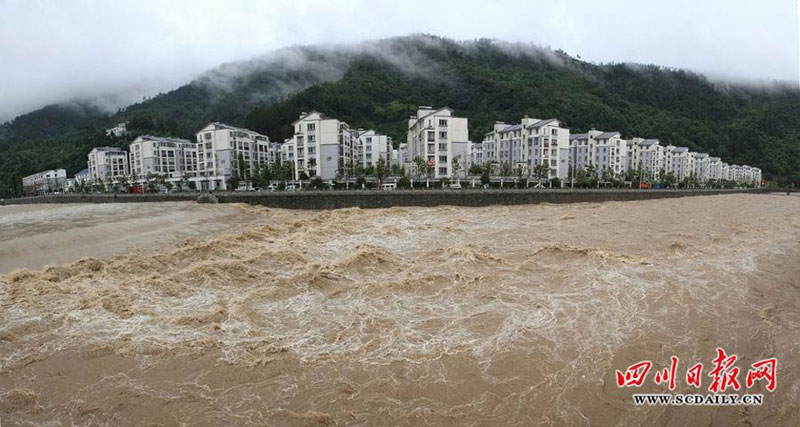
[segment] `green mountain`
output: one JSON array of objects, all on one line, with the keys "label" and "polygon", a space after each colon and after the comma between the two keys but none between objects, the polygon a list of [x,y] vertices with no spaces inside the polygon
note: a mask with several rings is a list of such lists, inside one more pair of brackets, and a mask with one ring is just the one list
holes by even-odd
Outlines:
[{"label": "green mountain", "polygon": [[[22,175],[54,167],[66,167],[69,175],[85,167],[87,151],[98,145],[126,145],[138,134],[148,133],[189,138],[208,121],[221,121],[253,129],[279,141],[291,136],[291,123],[303,111],[317,110],[361,128],[373,128],[391,136],[396,144],[405,140],[406,121],[419,105],[448,106],[469,119],[471,139],[479,142],[495,120],[516,121],[524,114],[544,118],[557,117],[576,133],[592,128],[621,131],[624,137],[638,136],[658,138],[663,142],[709,153],[727,162],[761,167],[766,179],[782,185],[800,185],[800,95],[796,89],[779,84],[757,87],[715,82],[695,73],[649,65],[621,64],[598,65],[582,62],[560,51],[487,40],[460,42],[424,35],[416,35],[368,42],[352,46],[287,48],[267,57],[220,66],[184,86],[113,113],[105,113],[86,102],[52,106],[18,117],[0,127],[0,198],[18,195]],[[127,120],[133,135],[119,141],[105,136],[102,129]]]}]

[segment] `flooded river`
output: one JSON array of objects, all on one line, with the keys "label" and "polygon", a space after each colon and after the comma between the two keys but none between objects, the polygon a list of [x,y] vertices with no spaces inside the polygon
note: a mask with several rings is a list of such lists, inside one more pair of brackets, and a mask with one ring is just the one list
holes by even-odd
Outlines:
[{"label": "flooded river", "polygon": [[[395,208],[374,210],[294,211],[243,206],[179,204],[74,205],[74,227],[61,226],[51,207],[0,207],[0,251],[4,268],[30,266],[0,276],[0,422],[4,425],[508,425],[799,425],[800,413],[800,196],[740,194],[646,201],[486,207]],[[718,346],[739,357],[741,393],[763,393],[763,405],[718,407],[635,406],[633,393],[705,393],[711,379],[705,372],[702,390],[688,386],[683,376],[690,363],[704,362],[709,371]],[[762,380],[746,391],[744,377],[751,362],[772,356],[780,360],[776,392],[766,391]],[[642,388],[618,388],[615,373],[641,360],[652,360],[653,370]],[[653,383],[654,372],[668,366],[672,355],[681,358],[676,391]],[[115,251],[97,250],[98,239],[117,231]],[[39,270],[54,253],[80,260]],[[19,250],[30,237],[38,247],[34,253]]]}]

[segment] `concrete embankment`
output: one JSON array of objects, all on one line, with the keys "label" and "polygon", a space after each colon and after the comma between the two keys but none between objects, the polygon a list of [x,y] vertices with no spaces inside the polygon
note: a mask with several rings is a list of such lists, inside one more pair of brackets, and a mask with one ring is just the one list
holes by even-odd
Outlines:
[{"label": "concrete embankment", "polygon": [[[549,189],[544,190],[452,190],[338,191],[311,191],[266,193],[258,192],[239,193],[225,192],[214,193],[219,203],[244,203],[277,208],[298,209],[334,209],[351,207],[368,208],[385,208],[395,206],[438,206],[443,205],[466,206],[515,205],[523,204],[593,202],[641,200],[739,193],[764,193],[770,191],[763,189],[729,190],[589,190]],[[67,194],[0,200],[0,205],[35,203],[116,203],[141,202],[196,201],[199,196],[199,192],[166,194]]]}]

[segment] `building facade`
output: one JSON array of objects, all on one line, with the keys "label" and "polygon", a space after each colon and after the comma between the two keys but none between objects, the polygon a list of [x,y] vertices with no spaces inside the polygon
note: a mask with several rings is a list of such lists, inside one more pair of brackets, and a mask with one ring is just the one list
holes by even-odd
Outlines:
[{"label": "building facade", "polygon": [[23,193],[27,196],[34,196],[47,194],[64,191],[67,185],[67,175],[65,169],[54,169],[40,172],[23,177],[22,180]]},{"label": "building facade", "polygon": [[136,181],[141,181],[152,175],[159,175],[170,181],[178,181],[185,175],[191,178],[196,176],[198,165],[198,156],[197,151],[198,145],[188,140],[183,139],[159,137],[146,135],[137,137],[131,144],[129,148],[129,165],[132,177]]},{"label": "building facade", "polygon": [[586,170],[592,167],[598,179],[605,177],[609,179],[621,176],[627,170],[627,155],[628,149],[627,142],[622,139],[620,132],[605,132],[591,129],[588,133],[570,135],[570,166],[576,170]]},{"label": "building facade", "polygon": [[197,168],[194,180],[198,189],[207,190],[231,190],[228,184],[231,177],[235,175],[241,180],[249,179],[257,164],[261,165],[271,164],[280,157],[279,146],[270,142],[268,137],[250,130],[231,126],[214,121],[196,133]]},{"label": "building facade", "polygon": [[471,157],[471,144],[468,134],[468,122],[466,118],[456,117],[451,109],[446,107],[437,109],[427,106],[419,106],[416,116],[409,117],[407,142],[409,146],[409,156],[412,164],[416,158],[421,158],[432,171],[431,177],[438,178],[453,177],[453,159],[457,159],[462,172],[466,169],[462,165],[468,165]]},{"label": "building facade", "polygon": [[393,150],[391,137],[380,134],[373,130],[366,130],[358,129],[358,146],[357,165],[364,168],[377,166],[379,159],[383,159],[387,166],[392,164],[392,152]]},{"label": "building facade", "polygon": [[350,129],[348,124],[334,118],[328,118],[322,113],[314,111],[308,113],[302,113],[297,121],[292,123],[294,129],[293,146],[294,170],[295,180],[305,176],[309,178],[319,177],[325,181],[340,178],[348,179],[354,176],[359,154],[358,139],[358,131]]},{"label": "building facade", "polygon": [[121,148],[115,147],[96,147],[89,152],[88,157],[89,180],[95,183],[99,183],[110,184],[122,177],[127,177],[129,173],[128,153]]}]

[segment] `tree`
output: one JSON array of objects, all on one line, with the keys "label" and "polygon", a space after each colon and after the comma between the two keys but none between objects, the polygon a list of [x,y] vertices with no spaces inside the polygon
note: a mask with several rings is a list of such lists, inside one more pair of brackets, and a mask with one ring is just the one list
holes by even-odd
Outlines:
[{"label": "tree", "polygon": [[507,162],[504,162],[500,164],[500,175],[504,177],[508,177],[512,175],[513,171],[513,169],[511,165]]},{"label": "tree", "polygon": [[549,177],[549,167],[545,164],[538,164],[534,169],[534,175],[540,183],[543,179]]},{"label": "tree", "polygon": [[239,153],[237,157],[238,175],[240,178],[246,181],[248,180],[248,176],[246,174],[246,167],[243,155],[242,153]]},{"label": "tree", "polygon": [[180,183],[180,191],[185,191],[188,187],[189,189],[190,177],[188,173],[184,173],[181,178]]},{"label": "tree", "polygon": [[491,180],[489,171],[491,167],[485,167],[483,171],[480,178],[481,184],[485,186],[486,185],[490,184]]},{"label": "tree", "polygon": [[418,156],[413,159],[413,164],[416,178],[420,179],[423,177],[429,176],[428,175],[429,166],[427,164],[426,160],[419,156]]},{"label": "tree", "polygon": [[232,172],[231,176],[227,179],[228,190],[235,190],[239,188],[240,183],[240,179],[235,169]]},{"label": "tree", "polygon": [[374,176],[377,178],[379,186],[383,182],[383,178],[388,175],[389,171],[389,167],[383,157],[380,157],[374,169]]},{"label": "tree", "polygon": [[468,171],[469,175],[479,175],[483,173],[483,169],[480,165],[474,164],[470,166]]},{"label": "tree", "polygon": [[118,178],[119,185],[127,192],[129,192],[131,187],[127,177],[123,175]]},{"label": "tree", "polygon": [[451,161],[451,167],[452,175],[453,179],[457,181],[459,177],[459,172],[461,171],[462,167],[461,163],[460,162],[460,156],[455,156]]},{"label": "tree", "polygon": [[676,178],[673,172],[669,172],[664,178],[663,180],[665,187],[672,187],[674,186],[676,182]]}]

